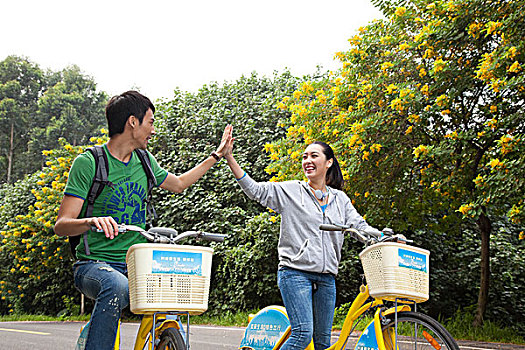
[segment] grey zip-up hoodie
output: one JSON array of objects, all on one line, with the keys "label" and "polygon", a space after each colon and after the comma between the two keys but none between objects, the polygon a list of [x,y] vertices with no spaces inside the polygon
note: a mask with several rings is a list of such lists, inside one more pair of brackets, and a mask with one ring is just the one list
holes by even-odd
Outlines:
[{"label": "grey zip-up hoodie", "polygon": [[320,231],[319,226],[324,223],[331,224],[343,224],[362,230],[379,232],[378,230],[370,226],[366,222],[353,206],[350,199],[344,192],[328,187],[329,196],[327,206],[324,213],[315,197],[309,189],[309,185],[302,181],[270,182],[256,182],[246,173],[238,182],[248,197],[275,211],[281,215],[280,237],[278,246],[279,266],[285,266],[305,271],[337,275],[344,235],[340,232]]}]

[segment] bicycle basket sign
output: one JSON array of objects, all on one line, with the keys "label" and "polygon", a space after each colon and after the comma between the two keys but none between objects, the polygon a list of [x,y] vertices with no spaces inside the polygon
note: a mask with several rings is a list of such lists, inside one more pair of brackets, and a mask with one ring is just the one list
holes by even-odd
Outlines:
[{"label": "bicycle basket sign", "polygon": [[408,268],[424,272],[427,272],[427,256],[423,254],[413,251],[406,250],[400,248],[398,251],[398,258],[399,266]]},{"label": "bicycle basket sign", "polygon": [[154,250],[152,253],[152,273],[180,274],[202,276],[202,253],[171,251],[162,251]]}]

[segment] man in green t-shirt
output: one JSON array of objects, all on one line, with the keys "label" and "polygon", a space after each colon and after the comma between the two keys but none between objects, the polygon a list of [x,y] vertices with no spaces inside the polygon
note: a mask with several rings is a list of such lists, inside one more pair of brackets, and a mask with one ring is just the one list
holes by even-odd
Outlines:
[{"label": "man in green t-shirt", "polygon": [[[148,98],[135,91],[129,91],[110,99],[106,107],[106,115],[109,131],[109,141],[102,147],[108,158],[108,180],[115,186],[106,186],[94,203],[92,217],[84,217],[86,202],[95,172],[95,159],[89,150],[78,156],[71,167],[68,180],[55,227],[56,234],[60,236],[76,236],[88,231],[87,238],[89,255],[86,251],[83,239],[76,249],[78,261],[74,265],[74,274],[75,286],[84,294],[96,301],[91,317],[85,349],[113,349],[121,310],[129,304],[129,294],[125,258],[127,250],[132,244],[144,242],[144,238],[137,232],[118,233],[118,224],[129,224],[146,227],[146,215],[147,177],[140,160],[134,150],[138,148],[146,149],[149,139],[155,134],[154,125],[154,117],[155,107]],[[208,158],[184,174],[177,176],[160,167],[153,156],[148,152],[153,173],[160,188],[179,193],[190,186],[203,176],[223,155],[232,138],[232,129],[229,124],[225,129],[220,145]],[[95,226],[104,233],[89,230]]]}]

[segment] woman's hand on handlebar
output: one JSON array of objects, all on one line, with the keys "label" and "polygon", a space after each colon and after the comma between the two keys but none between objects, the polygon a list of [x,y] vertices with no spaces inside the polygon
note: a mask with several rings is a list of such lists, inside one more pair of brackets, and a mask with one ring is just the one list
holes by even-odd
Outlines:
[{"label": "woman's hand on handlebar", "polygon": [[89,217],[88,220],[88,225],[91,227],[95,227],[97,231],[104,232],[105,236],[110,239],[114,239],[118,235],[119,231],[119,227],[117,222],[111,217]]}]

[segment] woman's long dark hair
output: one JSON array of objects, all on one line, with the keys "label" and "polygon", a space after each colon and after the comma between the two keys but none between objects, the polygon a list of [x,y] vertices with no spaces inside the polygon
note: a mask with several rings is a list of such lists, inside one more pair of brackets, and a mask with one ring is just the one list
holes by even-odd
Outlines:
[{"label": "woman's long dark hair", "polygon": [[338,162],[334,154],[333,149],[329,145],[321,141],[317,141],[312,143],[313,144],[320,145],[327,160],[333,159],[333,162],[326,174],[326,181],[327,185],[338,190],[342,190],[344,185],[344,181],[342,173]]}]

